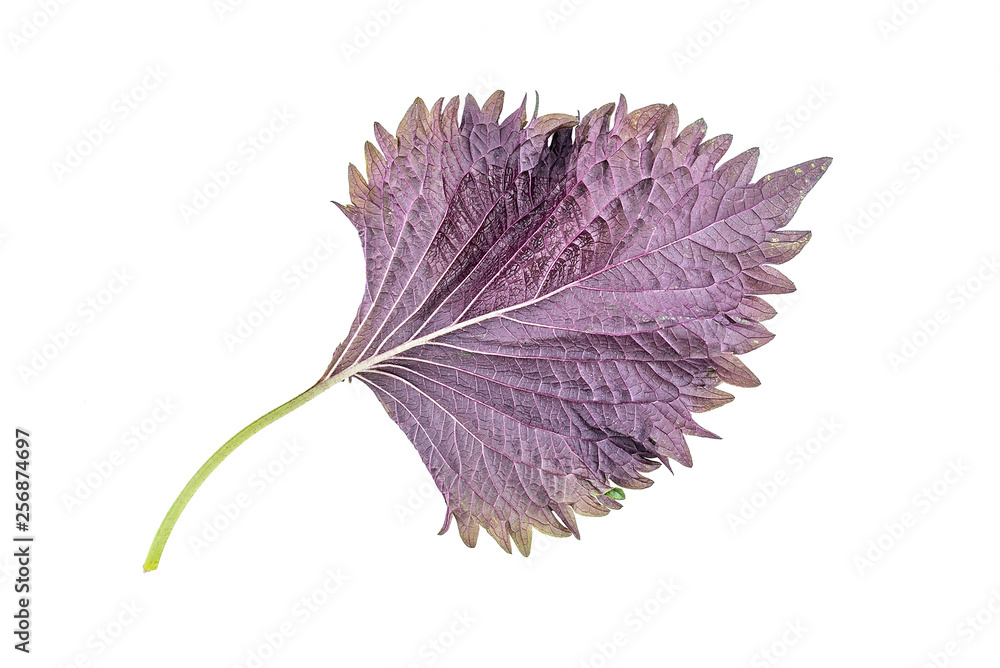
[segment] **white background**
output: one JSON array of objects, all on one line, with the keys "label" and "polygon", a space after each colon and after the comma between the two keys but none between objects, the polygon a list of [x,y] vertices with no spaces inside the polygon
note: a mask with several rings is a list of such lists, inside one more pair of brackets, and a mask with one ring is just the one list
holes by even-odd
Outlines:
[{"label": "white background", "polygon": [[[434,1],[164,3],[7,1],[3,6],[0,270],[4,371],[0,376],[5,440],[1,569],[3,666],[667,666],[854,666],[991,665],[1000,652],[1000,548],[996,388],[997,257],[1000,241],[995,206],[997,7],[991,3],[843,2],[454,2]],[[835,160],[789,228],[814,230],[811,245],[784,269],[799,291],[777,300],[776,341],[743,358],[763,383],[699,420],[724,440],[690,439],[696,466],[656,472],[652,489],[629,493],[623,511],[581,521],[582,541],[536,536],[532,557],[508,556],[483,533],[475,551],[464,548],[455,529],[438,537],[445,506],[411,445],[360,383],[341,385],[252,438],[209,479],[181,518],[158,571],[144,575],[140,565],[164,512],[193,471],[235,430],[314,383],[349,326],[360,298],[363,262],[355,232],[329,200],[347,201],[347,163],[359,164],[376,119],[392,130],[410,101],[473,92],[481,101],[496,88],[507,90],[507,111],[539,90],[542,113],[586,111],[626,94],[630,107],[676,102],[684,125],[704,116],[710,134],[734,133],[733,155],[752,146],[765,147],[758,175],[827,154]],[[17,425],[33,433],[33,642],[30,657],[12,650],[13,431]],[[209,187],[229,160],[241,169],[223,189]],[[258,324],[238,346],[226,341],[246,318]],[[214,196],[197,216],[181,214],[207,188]],[[234,520],[221,515],[238,498],[248,501]],[[296,604],[304,597],[321,601],[307,617]],[[270,141],[253,153],[244,142],[259,134]],[[294,116],[268,135],[274,112]]]}]

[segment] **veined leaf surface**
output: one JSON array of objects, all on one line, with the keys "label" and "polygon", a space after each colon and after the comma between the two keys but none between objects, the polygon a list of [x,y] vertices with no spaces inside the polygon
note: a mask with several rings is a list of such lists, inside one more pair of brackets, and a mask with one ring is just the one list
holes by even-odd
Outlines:
[{"label": "veined leaf surface", "polygon": [[470,95],[459,118],[459,99],[439,100],[430,109],[418,98],[402,118],[394,135],[376,123],[377,145],[365,144],[366,174],[349,166],[350,203],[341,207],[358,231],[366,258],[366,284],[358,315],[319,384],[355,377],[368,385],[417,449],[448,506],[442,533],[455,521],[464,543],[474,546],[481,526],[509,552],[511,539],[524,555],[529,552],[532,527],[554,536],[579,535],[575,514],[601,516],[620,506],[615,486],[634,489],[652,484],[646,473],[671,460],[691,466],[685,435],[715,437],[691,417],[733,399],[717,385],[754,386],[759,381],[737,358],[773,338],[760,323],[776,313],[759,295],[791,292],[795,286],[773,266],[796,256],[811,234],[783,229],[830,163],[829,157],[813,160],[752,180],[758,153],[755,148],[719,164],[732,139],[728,134],[705,140],[706,126],[700,119],[680,130],[676,107],[659,104],[628,112],[624,98],[579,117],[560,114],[527,117],[524,103],[501,121],[503,92],[496,92],[480,107]]}]

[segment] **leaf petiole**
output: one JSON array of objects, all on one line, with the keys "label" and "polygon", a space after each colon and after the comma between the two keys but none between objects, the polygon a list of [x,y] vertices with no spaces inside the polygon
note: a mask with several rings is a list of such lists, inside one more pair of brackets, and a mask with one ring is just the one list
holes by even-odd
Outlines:
[{"label": "leaf petiole", "polygon": [[162,552],[173,529],[182,512],[197,490],[212,472],[240,445],[254,434],[317,396],[342,378],[331,378],[326,381],[317,383],[309,389],[267,413],[245,427],[222,445],[198,470],[185,486],[166,514],[154,538],[143,567],[145,573],[154,570],[158,567]]}]

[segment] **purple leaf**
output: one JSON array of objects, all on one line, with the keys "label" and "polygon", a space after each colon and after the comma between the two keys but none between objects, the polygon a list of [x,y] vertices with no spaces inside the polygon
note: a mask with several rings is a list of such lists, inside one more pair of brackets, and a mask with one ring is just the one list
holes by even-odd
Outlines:
[{"label": "purple leaf", "polygon": [[454,518],[465,544],[475,546],[480,525],[508,552],[511,538],[523,554],[529,553],[532,527],[554,536],[579,535],[575,514],[597,516],[622,506],[607,494],[615,485],[635,489],[653,484],[644,474],[671,460],[691,466],[685,434],[716,438],[691,417],[733,399],[717,385],[754,386],[760,381],[736,358],[773,338],[760,323],[775,311],[756,295],[791,292],[795,286],[772,266],[795,257],[811,234],[782,229],[830,163],[829,157],[806,162],[751,181],[759,151],[752,149],[718,165],[732,139],[728,134],[705,140],[706,124],[700,119],[680,131],[675,106],[653,105],[628,113],[624,97],[578,118],[560,113],[527,119],[524,104],[501,121],[502,91],[495,92],[481,107],[468,95],[460,120],[458,97],[428,109],[419,97],[407,111],[393,136],[380,125],[374,127],[379,147],[366,143],[366,176],[349,166],[350,205],[340,206],[359,232],[367,263],[366,288],[356,320],[320,383],[354,376],[368,384],[415,446],[448,504],[443,533]]},{"label": "purple leaf", "polygon": [[736,358],[773,338],[761,324],[776,312],[756,295],[791,292],[795,286],[772,266],[793,258],[809,240],[810,233],[782,230],[830,163],[829,157],[806,162],[751,182],[758,154],[754,148],[718,165],[732,140],[728,134],[705,140],[706,124],[700,119],[680,131],[675,106],[653,105],[628,113],[624,98],[579,117],[560,114],[526,118],[525,103],[501,122],[503,91],[497,91],[481,107],[468,95],[460,121],[458,97],[429,109],[418,97],[392,134],[376,122],[376,146],[366,143],[366,176],[349,166],[350,205],[340,207],[358,230],[366,260],[366,286],[357,318],[323,376],[311,388],[248,425],[216,451],[181,491],[157,532],[143,568],[154,570],[178,517],[202,483],[229,454],[254,433],[343,380],[356,377],[368,385],[416,447],[448,505],[442,534],[454,518],[464,543],[474,547],[481,525],[509,553],[511,539],[525,556],[530,550],[532,527],[554,536],[579,535],[575,514],[598,516],[622,507],[623,491],[653,484],[644,474],[671,460],[691,466],[685,434],[717,438],[694,421],[692,413],[712,409],[733,399],[717,385],[756,386],[760,381]]}]

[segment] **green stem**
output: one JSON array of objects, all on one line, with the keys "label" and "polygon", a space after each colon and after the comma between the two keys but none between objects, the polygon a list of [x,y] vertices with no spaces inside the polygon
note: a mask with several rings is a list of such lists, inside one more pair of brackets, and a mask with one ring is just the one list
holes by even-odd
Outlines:
[{"label": "green stem", "polygon": [[251,436],[270,424],[301,406],[320,394],[343,378],[331,378],[324,382],[318,383],[306,391],[262,416],[237,433],[216,451],[201,467],[189,481],[168,511],[155,536],[143,567],[145,572],[155,570],[158,566],[162,552],[177,520],[197,490],[207,478],[234,450]]}]

